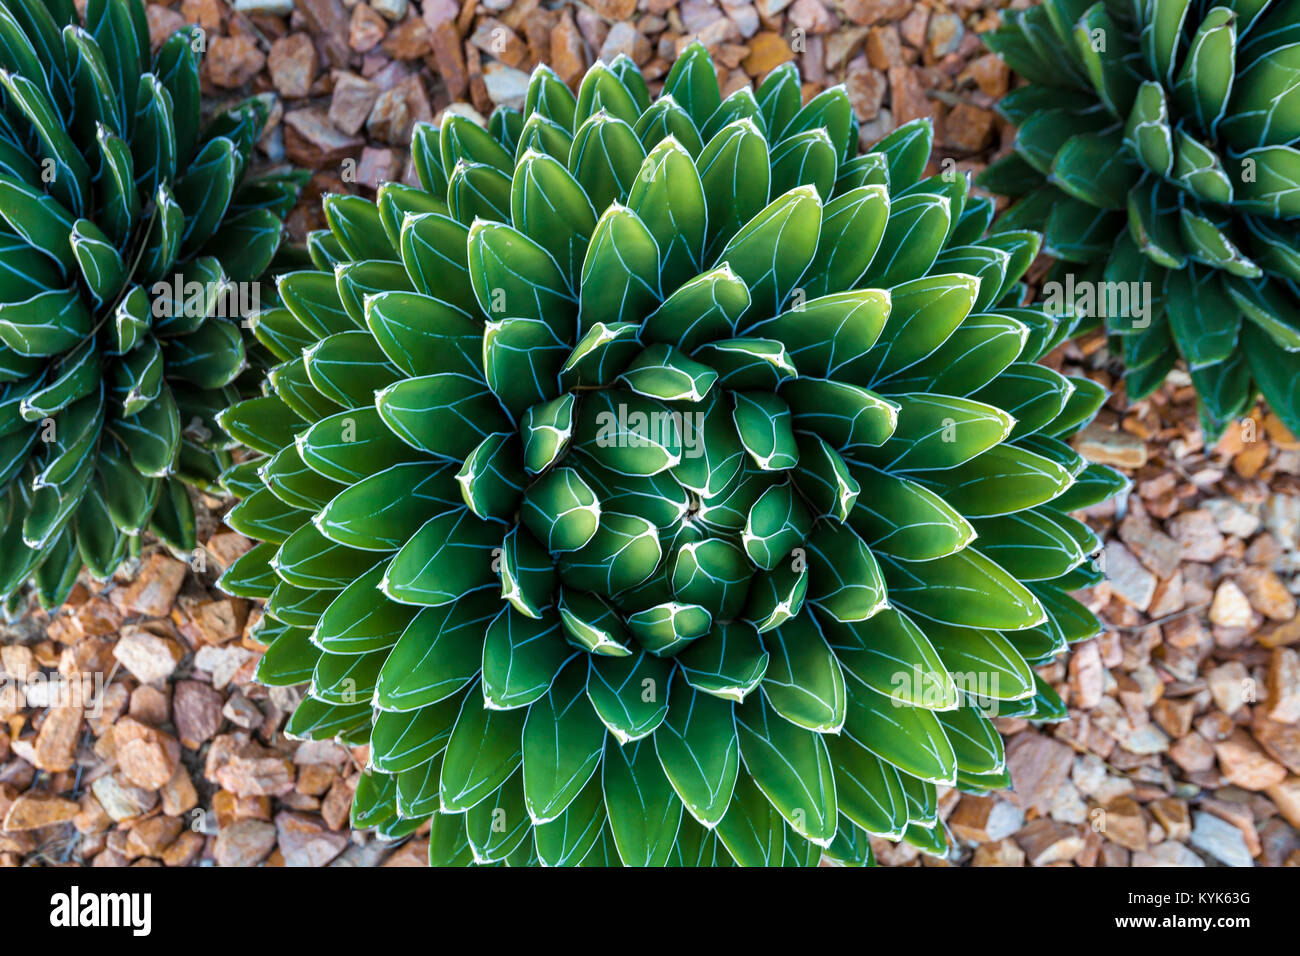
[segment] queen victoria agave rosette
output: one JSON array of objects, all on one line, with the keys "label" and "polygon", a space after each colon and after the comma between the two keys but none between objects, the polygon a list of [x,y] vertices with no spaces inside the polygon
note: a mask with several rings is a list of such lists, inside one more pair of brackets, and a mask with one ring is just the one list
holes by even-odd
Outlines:
[{"label": "queen victoria agave rosette", "polygon": [[46,607],[63,602],[83,566],[100,579],[112,574],[149,528],[178,552],[195,548],[195,519],[186,485],[216,488],[232,442],[215,423],[216,414],[242,395],[235,381],[249,365],[238,309],[281,245],[282,220],[296,200],[303,177],[295,174],[246,178],[250,155],[267,119],[268,104],[252,99],[201,123],[199,64],[203,35],[195,27],[176,32],[153,54],[142,0],[86,0],[83,21],[71,0],[0,0],[0,515],[0,598],[17,603],[29,579]]},{"label": "queen victoria agave rosette", "polygon": [[999,221],[1007,227],[1043,229],[1047,251],[1058,257],[1071,285],[1107,287],[1107,303],[1139,295],[1144,301],[1141,315],[1099,311],[1126,364],[1129,397],[1142,398],[1159,385],[1181,355],[1199,395],[1201,424],[1212,441],[1262,395],[1290,430],[1300,435],[1300,0],[1047,0],[1040,6],[1004,13],[1005,25],[986,36],[989,46],[1030,83],[1007,94],[998,109],[1019,128],[1014,153],[988,167],[980,184],[1019,199]]},{"label": "queen victoria agave rosette", "polygon": [[416,131],[412,150],[423,189],[387,183],[374,201],[339,195],[324,200],[329,227],[309,240],[317,270],[286,274],[254,334],[281,358],[259,396],[223,413],[223,427],[260,454],[225,475],[239,497],[228,524],[260,542],[223,575],[229,593],[267,600],[259,680],[307,688],[287,731],[370,746],[371,764],[356,790],[352,824],[399,837],[430,819],[433,863],[766,865],[870,861],[869,832],[944,852],[936,783],[979,791],[1008,785],[1002,744],[988,714],[1061,718],[1061,700],[1030,670],[1099,626],[1067,592],[1095,580],[1095,535],[1065,512],[1106,499],[1124,480],[1082,459],[1064,440],[1093,416],[1105,397],[1101,386],[1034,364],[1072,328],[1018,302],[1040,239],[1028,231],[983,238],[993,210],[960,176],[921,178],[932,143],[928,124],[906,124],[861,156],[847,94],[835,87],[803,104],[792,64],[723,100],[706,50],[689,47],[654,100],[630,59],[593,66],[575,95],[545,66],[534,71],[523,111],[497,109],[487,131],[455,112]]}]

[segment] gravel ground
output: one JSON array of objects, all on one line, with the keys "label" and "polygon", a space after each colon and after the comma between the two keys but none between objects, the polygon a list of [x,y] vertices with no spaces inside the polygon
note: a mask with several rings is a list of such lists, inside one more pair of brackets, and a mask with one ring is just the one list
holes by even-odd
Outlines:
[{"label": "gravel ground", "polygon": [[[1118,394],[1077,442],[1087,457],[1122,468],[1134,481],[1132,493],[1083,515],[1105,540],[1107,580],[1082,596],[1108,627],[1042,672],[1069,704],[1071,719],[1049,728],[1003,719],[1014,790],[979,798],[948,791],[940,803],[955,843],[949,861],[877,840],[882,865],[1300,866],[1300,624],[1292,591],[1300,589],[1300,444],[1262,410],[1232,428],[1214,448],[1205,448],[1189,383],[1177,373],[1153,397],[1131,406]],[[205,92],[216,106],[254,93],[271,97],[275,110],[261,144],[264,165],[291,163],[314,170],[312,182],[288,226],[295,239],[322,225],[315,201],[323,191],[370,193],[385,180],[415,181],[406,147],[414,122],[437,119],[451,103],[485,117],[497,103],[520,104],[530,68],[543,59],[572,83],[598,58],[631,55],[655,88],[684,44],[698,37],[711,49],[728,93],[792,58],[800,64],[807,97],[834,83],[846,83],[866,145],[910,119],[929,115],[936,124],[935,168],[946,158],[975,171],[1009,144],[1011,135],[990,108],[1015,79],[979,40],[1009,4],[982,0],[762,0],[719,4],[694,0],[593,0],[589,3],[429,0],[172,0],[147,7],[155,42],[188,21],[206,30]],[[365,751],[285,739],[281,732],[294,692],[261,688],[250,680],[262,648],[247,635],[259,611],[214,590],[217,575],[250,544],[218,521],[223,502],[201,500],[203,552],[184,563],[154,548],[107,586],[85,580],[66,607],[51,615],[34,606],[0,633],[0,720],[0,865],[424,865],[421,834],[393,846],[349,830],[346,812]],[[1115,385],[1115,369],[1097,336],[1065,345],[1051,358],[1056,366]],[[100,678],[103,693],[95,708],[49,699],[54,676]]]}]

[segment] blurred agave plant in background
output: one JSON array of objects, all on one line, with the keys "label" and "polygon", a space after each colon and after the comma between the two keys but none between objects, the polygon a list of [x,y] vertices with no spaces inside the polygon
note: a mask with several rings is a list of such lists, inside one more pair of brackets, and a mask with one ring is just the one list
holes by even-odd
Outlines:
[{"label": "blurred agave plant in background", "polygon": [[82,24],[71,0],[0,0],[0,403],[0,505],[4,518],[0,554],[0,597],[16,599],[23,584],[32,579],[46,607],[62,602],[84,564],[97,578],[111,575],[148,527],[177,551],[194,549],[194,515],[185,485],[215,488],[230,444],[214,417],[241,393],[231,386],[248,365],[239,316],[223,316],[234,283],[252,283],[266,270],[280,243],[283,218],[295,202],[302,180],[294,174],[245,180],[250,155],[266,120],[266,104],[253,99],[200,126],[199,33],[180,30],[152,56],[142,0],[88,0]]},{"label": "blurred agave plant in background", "polygon": [[1002,744],[988,712],[1059,720],[1065,709],[1031,668],[1099,630],[1096,619],[1066,592],[1096,580],[1094,534],[1066,512],[1104,500],[1124,484],[1114,471],[1087,463],[1065,442],[1104,402],[1103,388],[1034,363],[1073,329],[1020,301],[1040,237],[1028,231],[984,236],[994,210],[957,175],[921,179],[932,145],[928,123],[906,124],[861,156],[847,94],[835,87],[803,104],[792,64],[723,100],[708,52],[696,44],[675,63],[657,99],[628,58],[592,67],[575,95],[545,66],[534,71],[523,111],[497,109],[487,130],[449,110],[440,128],[419,126],[412,146],[422,188],[387,183],[376,199],[326,197],[327,230],[309,237],[316,268],[281,277],[281,306],[260,315],[253,332],[279,359],[261,396],[232,406],[219,421],[256,453],[224,476],[239,502],[227,522],[260,542],[222,576],[227,592],[269,601],[256,635],[268,645],[257,676],[268,685],[307,685],[287,732],[369,745],[371,763],[355,794],[352,823],[396,838],[432,818],[432,863],[694,865],[868,862],[870,832],[944,852],[936,783],[978,791],[1008,785]]},{"label": "blurred agave plant in background", "polygon": [[1149,283],[1157,307],[1140,321],[1112,316],[1107,329],[1121,339],[1129,396],[1140,399],[1161,383],[1181,354],[1199,395],[1202,424],[1211,440],[1262,394],[1292,433],[1300,433],[1300,86],[1300,3],[1295,0],[1241,0],[1216,4],[1200,0],[1047,0],[1040,6],[1007,13],[1004,25],[985,39],[1029,83],[1001,100],[1002,115],[1019,127],[1015,153],[989,167],[980,183],[1019,200],[1000,221],[1001,227],[1043,230],[1046,250],[1063,261],[1056,272],[1077,271],[1080,286],[1086,282]]}]

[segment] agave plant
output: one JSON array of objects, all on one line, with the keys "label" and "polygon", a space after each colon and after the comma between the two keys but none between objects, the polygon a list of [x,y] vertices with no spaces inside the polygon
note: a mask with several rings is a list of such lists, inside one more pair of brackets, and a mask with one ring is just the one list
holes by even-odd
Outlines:
[{"label": "agave plant", "polygon": [[177,550],[194,548],[194,515],[185,485],[214,486],[229,457],[215,415],[239,396],[231,386],[247,362],[238,316],[223,317],[236,282],[249,283],[265,271],[280,242],[281,221],[296,199],[300,181],[292,175],[244,181],[250,154],[266,120],[266,105],[256,99],[221,114],[200,129],[199,33],[180,30],[152,54],[141,0],[87,0],[83,24],[70,0],[0,0],[0,400],[0,595],[7,599],[32,578],[45,605],[61,603],[84,564],[98,578],[110,575],[148,527]]},{"label": "agave plant", "polygon": [[1030,83],[1003,98],[999,110],[1019,128],[1014,154],[988,168],[982,184],[1020,199],[1003,219],[1008,227],[1044,230],[1046,250],[1066,262],[1057,272],[1078,271],[1080,283],[1148,283],[1118,289],[1149,290],[1155,307],[1139,318],[1112,315],[1106,325],[1122,346],[1129,395],[1141,398],[1159,384],[1181,354],[1200,396],[1201,423],[1212,438],[1262,393],[1291,431],[1300,431],[1300,153],[1300,3],[1290,0],[1210,3],[1187,0],[1047,0],[1040,6],[1012,13],[986,41]]},{"label": "agave plant", "polygon": [[959,175],[921,179],[932,141],[927,123],[904,125],[861,156],[847,94],[835,87],[803,104],[792,64],[723,100],[708,52],[694,45],[676,62],[656,100],[628,58],[592,67],[575,95],[545,66],[533,73],[523,112],[498,108],[487,130],[452,112],[413,136],[421,188],[387,183],[374,203],[351,195],[325,198],[328,229],[309,238],[317,270],[289,273],[253,332],[284,361],[270,372],[265,393],[221,415],[226,431],[261,454],[232,468],[225,482],[242,499],[226,520],[259,542],[222,577],[229,593],[267,600],[259,678],[270,685],[308,685],[287,732],[369,744],[371,765],[357,787],[351,822],[395,838],[431,819],[434,864],[812,864],[822,856],[864,863],[872,832],[943,852],[935,784],[981,790],[1007,785],[1003,748],[988,712],[1058,718],[1062,704],[1030,668],[1097,630],[1097,620],[1065,592],[1093,579],[1094,534],[1065,512],[1107,498],[1123,479],[1082,459],[1063,440],[1098,410],[1103,388],[1033,363],[1071,328],[1017,301],[1039,237],[1023,231],[982,239],[993,210]]}]

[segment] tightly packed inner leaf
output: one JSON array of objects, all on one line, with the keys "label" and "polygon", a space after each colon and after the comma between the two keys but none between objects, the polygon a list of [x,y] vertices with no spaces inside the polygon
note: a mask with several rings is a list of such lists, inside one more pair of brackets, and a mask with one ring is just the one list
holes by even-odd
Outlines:
[{"label": "tightly packed inner leaf", "polygon": [[1092,580],[1093,533],[1064,512],[1107,498],[1123,480],[1082,460],[1063,440],[1095,414],[1104,391],[1033,363],[1071,328],[1016,302],[1039,237],[1027,231],[983,239],[993,209],[958,176],[920,179],[932,145],[928,124],[905,125],[862,156],[846,92],[835,87],[801,105],[799,74],[789,65],[723,100],[708,52],[694,45],[675,64],[657,100],[627,57],[591,68],[576,96],[545,66],[534,72],[523,112],[496,110],[488,131],[449,110],[441,127],[420,126],[412,148],[423,189],[388,183],[377,198],[327,197],[328,228],[309,241],[317,268],[281,278],[282,305],[261,315],[254,334],[281,357],[263,396],[231,407],[221,423],[260,455],[228,471],[225,483],[242,498],[227,521],[259,542],[221,580],[230,593],[268,599],[260,680],[308,687],[288,732],[369,743],[372,765],[357,789],[352,822],[398,836],[432,817],[434,863],[814,864],[822,854],[863,863],[872,832],[942,851],[936,783],[980,790],[1008,785],[1001,742],[987,712],[1058,718],[1062,704],[1029,668],[1097,630],[1097,621],[1065,592]]},{"label": "tightly packed inner leaf", "polygon": [[988,36],[989,45],[1031,83],[1006,95],[999,110],[1019,128],[1015,152],[983,173],[983,185],[1020,199],[999,224],[1044,231],[1047,250],[1063,260],[1055,278],[1070,281],[1064,304],[1106,319],[1108,330],[1121,338],[1129,395],[1140,398],[1159,385],[1180,354],[1185,359],[1201,400],[1201,421],[1212,438],[1263,394],[1291,431],[1300,433],[1300,119],[1300,4],[1293,0],[1214,4],[1205,0],[1047,0],[1040,6],[1007,13],[1003,27]]},{"label": "tightly packed inner leaf", "polygon": [[296,200],[301,178],[282,175],[244,181],[250,155],[267,118],[267,104],[253,99],[200,126],[199,30],[182,29],[152,54],[142,0],[87,0],[83,23],[70,0],[0,0],[0,513],[0,597],[9,598],[30,578],[47,606],[62,602],[83,566],[106,578],[137,545],[146,526],[177,550],[194,548],[194,514],[184,484],[216,485],[231,441],[216,424],[215,415],[241,394],[232,384],[248,364],[237,310],[251,302],[248,286],[266,270],[280,242],[281,221]]}]

